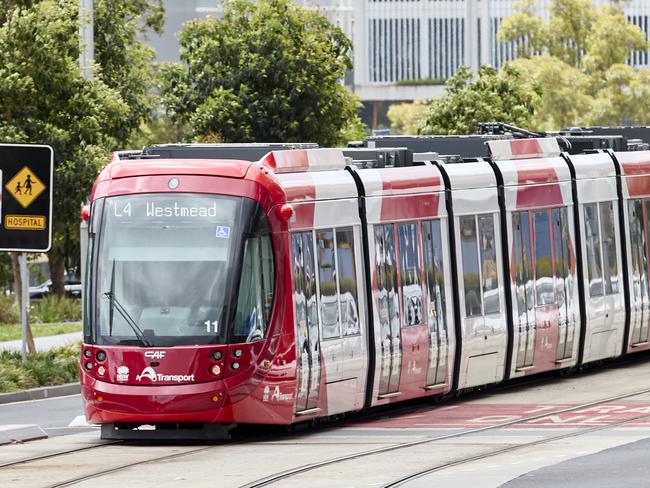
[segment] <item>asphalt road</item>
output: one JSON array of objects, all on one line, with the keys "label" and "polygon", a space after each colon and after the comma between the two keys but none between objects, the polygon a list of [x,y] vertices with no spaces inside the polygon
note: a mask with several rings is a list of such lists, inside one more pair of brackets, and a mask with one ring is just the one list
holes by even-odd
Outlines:
[{"label": "asphalt road", "polygon": [[50,437],[77,433],[97,429],[94,427],[74,426],[75,420],[80,421],[79,416],[83,416],[82,402],[79,394],[75,395],[38,400],[25,401],[0,405],[0,425],[23,424],[35,424],[40,426]]}]

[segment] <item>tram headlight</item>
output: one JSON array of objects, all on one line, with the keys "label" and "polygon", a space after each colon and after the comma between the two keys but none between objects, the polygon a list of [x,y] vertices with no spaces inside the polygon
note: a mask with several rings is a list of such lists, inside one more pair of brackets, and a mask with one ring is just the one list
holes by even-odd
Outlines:
[{"label": "tram headlight", "polygon": [[215,376],[216,376],[220,375],[221,371],[221,367],[217,364],[213,365],[212,365],[210,369],[210,373]]},{"label": "tram headlight", "polygon": [[240,366],[241,365],[237,362],[233,362],[231,365],[232,369],[234,370],[238,370]]},{"label": "tram headlight", "polygon": [[87,362],[85,363],[85,367],[87,370],[91,370],[93,367],[93,363],[91,362]]},{"label": "tram headlight", "polygon": [[106,368],[102,365],[100,365],[97,370],[97,374],[103,377],[106,372]]},{"label": "tram headlight", "polygon": [[104,351],[100,350],[101,351],[98,351],[96,355],[96,359],[101,362],[102,360],[103,362],[106,358],[106,354]]},{"label": "tram headlight", "polygon": [[92,354],[91,350],[89,349],[85,349],[83,353],[83,354],[86,358],[90,358]]},{"label": "tram headlight", "polygon": [[215,350],[212,355],[215,360],[221,360],[223,355],[221,351],[217,350]]},{"label": "tram headlight", "polygon": [[233,356],[237,358],[241,357],[243,355],[243,351],[240,349],[235,349],[233,353]]}]

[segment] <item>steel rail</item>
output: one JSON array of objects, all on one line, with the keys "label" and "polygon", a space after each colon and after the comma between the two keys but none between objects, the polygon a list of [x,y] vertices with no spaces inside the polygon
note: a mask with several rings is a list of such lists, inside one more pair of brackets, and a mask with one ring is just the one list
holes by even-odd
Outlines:
[{"label": "steel rail", "polygon": [[385,453],[449,439],[462,437],[497,429],[508,427],[519,424],[524,424],[528,422],[550,416],[582,409],[597,405],[609,403],[632,397],[650,393],[650,388],[636,391],[559,409],[551,410],[535,415],[492,425],[438,436],[430,437],[421,440],[405,442],[342,456],[300,466],[276,473],[243,485],[239,488],[258,488],[310,471],[324,467],[352,460]]}]

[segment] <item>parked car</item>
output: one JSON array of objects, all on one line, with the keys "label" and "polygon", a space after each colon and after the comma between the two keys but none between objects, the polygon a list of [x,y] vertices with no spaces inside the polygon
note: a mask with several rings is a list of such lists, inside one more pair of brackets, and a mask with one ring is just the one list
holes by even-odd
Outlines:
[{"label": "parked car", "polygon": [[[53,289],[51,279],[49,279],[38,285],[29,287],[29,293],[30,299],[39,299],[52,293]],[[73,298],[80,298],[82,287],[81,283],[78,279],[72,278],[65,278],[64,285],[66,296]]]}]

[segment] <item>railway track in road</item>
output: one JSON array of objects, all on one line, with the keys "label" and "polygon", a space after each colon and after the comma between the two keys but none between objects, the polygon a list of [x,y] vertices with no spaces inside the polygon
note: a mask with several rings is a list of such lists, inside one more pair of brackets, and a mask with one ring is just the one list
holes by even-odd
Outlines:
[{"label": "railway track in road", "polygon": [[[241,486],[241,488],[259,488],[279,482],[304,473],[354,460],[383,454],[395,451],[442,441],[469,436],[493,430],[505,428],[527,423],[547,417],[580,410],[623,400],[650,393],[649,388],[567,407],[551,410],[547,410],[542,413],[495,424],[474,429],[470,429],[443,435],[430,437],[414,441],[404,442],[329,459],[314,463],[299,466],[261,478]],[[563,434],[549,438],[508,447],[438,465],[416,472],[385,485],[387,487],[395,487],[400,486],[412,480],[437,471],[515,450],[564,438],[587,434],[644,419],[650,418],[650,413],[643,414],[604,425],[590,428],[586,428],[580,431]]]},{"label": "railway track in road", "polygon": [[499,455],[560,440],[575,437],[587,435],[598,431],[615,428],[630,423],[645,419],[650,418],[650,414],[646,413],[632,418],[623,419],[599,426],[566,433],[552,436],[542,439],[497,449],[489,452],[456,460],[452,462],[444,463],[422,470],[416,472],[385,484],[382,488],[396,488],[404,486],[408,483],[439,471],[493,457]]},{"label": "railway track in road", "polygon": [[122,443],[124,441],[109,441],[100,444],[78,448],[54,452],[30,457],[2,463],[0,463],[0,469],[6,468],[18,465],[25,464],[66,455],[95,449],[114,444]]}]

